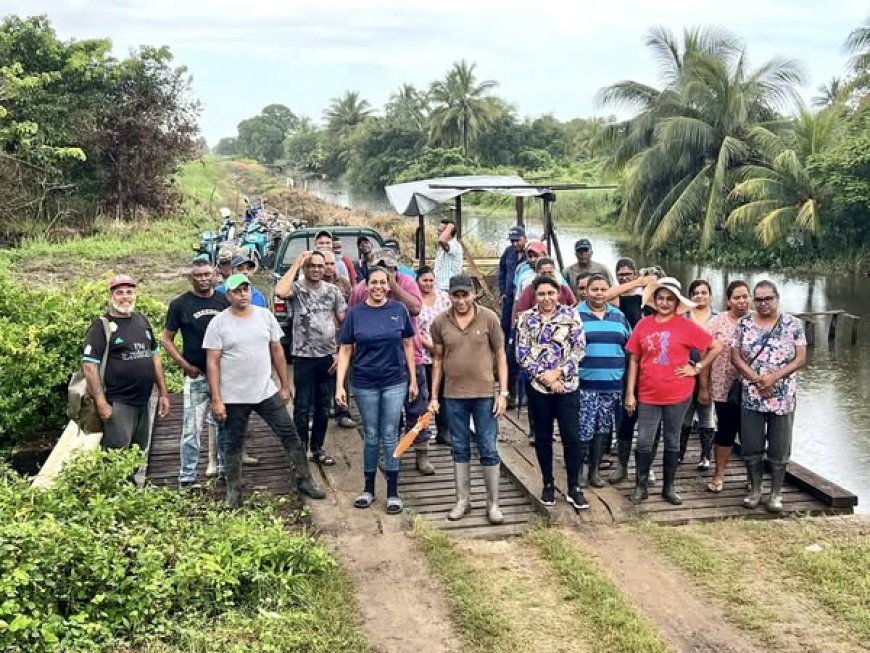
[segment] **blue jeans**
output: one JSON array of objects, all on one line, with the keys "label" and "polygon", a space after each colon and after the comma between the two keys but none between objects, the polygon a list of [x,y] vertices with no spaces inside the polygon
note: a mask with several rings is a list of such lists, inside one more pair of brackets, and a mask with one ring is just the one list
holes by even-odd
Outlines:
[{"label": "blue jeans", "polygon": [[408,383],[404,382],[383,389],[353,388],[354,396],[362,418],[364,430],[364,448],[363,461],[365,473],[375,473],[377,469],[379,447],[384,446],[385,471],[399,471],[399,460],[393,456],[398,439],[398,427],[408,390]]},{"label": "blue jeans", "polygon": [[499,464],[500,460],[497,448],[498,422],[493,413],[494,401],[493,397],[462,399],[444,398],[444,408],[447,415],[448,428],[452,439],[452,455],[455,463],[469,463],[471,459],[471,436],[470,419],[474,422],[475,439],[478,445],[481,465],[490,466]]},{"label": "blue jeans", "polygon": [[[183,394],[183,422],[180,447],[181,465],[179,476],[181,482],[195,481],[197,477],[196,470],[199,457],[200,445],[200,435],[206,414],[211,415],[210,408],[211,399],[207,379],[203,374],[194,379],[185,376]],[[218,471],[222,475],[225,471],[225,452],[226,430],[224,424],[216,424],[216,435]],[[208,423],[214,423],[213,419]]]}]

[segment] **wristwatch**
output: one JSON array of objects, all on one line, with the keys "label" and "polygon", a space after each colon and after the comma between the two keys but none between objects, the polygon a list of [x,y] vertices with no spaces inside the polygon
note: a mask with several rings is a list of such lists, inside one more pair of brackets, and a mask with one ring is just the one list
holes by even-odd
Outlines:
[{"label": "wristwatch", "polygon": [[503,397],[507,398],[509,395],[510,394],[508,390],[503,390],[498,394],[502,397]]},{"label": "wristwatch", "polygon": [[701,371],[703,368],[703,363],[699,361],[694,364],[695,369],[699,371]]}]

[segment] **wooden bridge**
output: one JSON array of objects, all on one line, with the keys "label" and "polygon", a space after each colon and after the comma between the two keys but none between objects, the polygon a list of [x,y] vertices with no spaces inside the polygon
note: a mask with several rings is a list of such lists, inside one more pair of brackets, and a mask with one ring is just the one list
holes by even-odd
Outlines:
[{"label": "wooden bridge", "polygon": [[[583,522],[604,523],[640,516],[658,523],[677,524],[726,518],[772,518],[796,515],[851,514],[858,502],[855,495],[795,463],[790,464],[784,489],[784,512],[780,515],[766,512],[762,506],[755,510],[747,510],[741,505],[746,493],[746,470],[738,454],[733,456],[727,470],[724,490],[716,495],[705,490],[712,471],[698,472],[695,466],[698,454],[697,438],[693,438],[684,464],[678,470],[677,487],[685,502],[674,507],[658,495],[657,486],[651,487],[650,498],[638,507],[627,502],[633,483],[629,480],[618,485],[586,490],[592,509],[579,515]],[[498,538],[518,534],[539,518],[549,519],[566,511],[562,496],[556,509],[548,509],[539,503],[540,479],[533,448],[528,445],[525,416],[518,418],[513,414],[501,420],[500,447],[503,461],[500,491],[505,523],[496,527],[488,523],[483,511],[485,496],[481,470],[475,461],[472,466],[472,500],[476,507],[472,514],[457,522],[446,521],[446,514],[454,503],[454,485],[450,453],[447,447],[433,445],[431,455],[437,473],[432,476],[424,476],[415,471],[413,450],[405,454],[401,462],[400,491],[408,507],[434,525],[462,537]],[[256,491],[281,496],[294,497],[289,463],[276,437],[258,417],[252,416],[249,428],[248,453],[260,460],[258,465],[244,467],[245,497]],[[172,412],[169,418],[155,423],[147,465],[147,478],[154,484],[168,486],[177,485],[182,408],[180,396],[172,396]],[[327,449],[337,461],[336,466],[320,468],[318,482],[335,492],[361,483],[361,440],[356,431],[339,429],[331,425],[327,438]],[[554,446],[557,490],[563,494],[561,446]],[[202,447],[199,469],[202,475],[206,464],[206,451]],[[352,493],[340,500],[352,501]],[[770,483],[765,475],[765,492]],[[657,461],[655,471],[662,469]]]}]

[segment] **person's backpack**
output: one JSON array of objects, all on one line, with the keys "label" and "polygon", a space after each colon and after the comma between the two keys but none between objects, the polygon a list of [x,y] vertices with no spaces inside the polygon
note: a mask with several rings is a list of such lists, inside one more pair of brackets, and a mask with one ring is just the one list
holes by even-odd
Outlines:
[{"label": "person's backpack", "polygon": [[[76,423],[83,432],[90,433],[97,433],[103,430],[102,421],[99,417],[93,397],[88,392],[86,379],[82,367],[72,375],[68,385],[68,405],[67,414],[70,420]],[[103,382],[110,343],[111,332],[110,321],[104,317],[99,318],[103,325],[106,340],[106,344],[99,370],[101,383]]]}]

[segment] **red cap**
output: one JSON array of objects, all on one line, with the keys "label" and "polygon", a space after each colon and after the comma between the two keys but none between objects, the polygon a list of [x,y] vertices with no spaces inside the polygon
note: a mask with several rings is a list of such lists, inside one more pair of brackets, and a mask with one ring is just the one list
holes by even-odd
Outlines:
[{"label": "red cap", "polygon": [[110,291],[120,286],[128,286],[137,287],[137,282],[133,278],[127,275],[122,274],[118,274],[111,278],[108,285]]},{"label": "red cap", "polygon": [[526,247],[526,251],[534,251],[540,254],[547,254],[547,249],[546,244],[541,241],[533,240],[528,242]]}]

